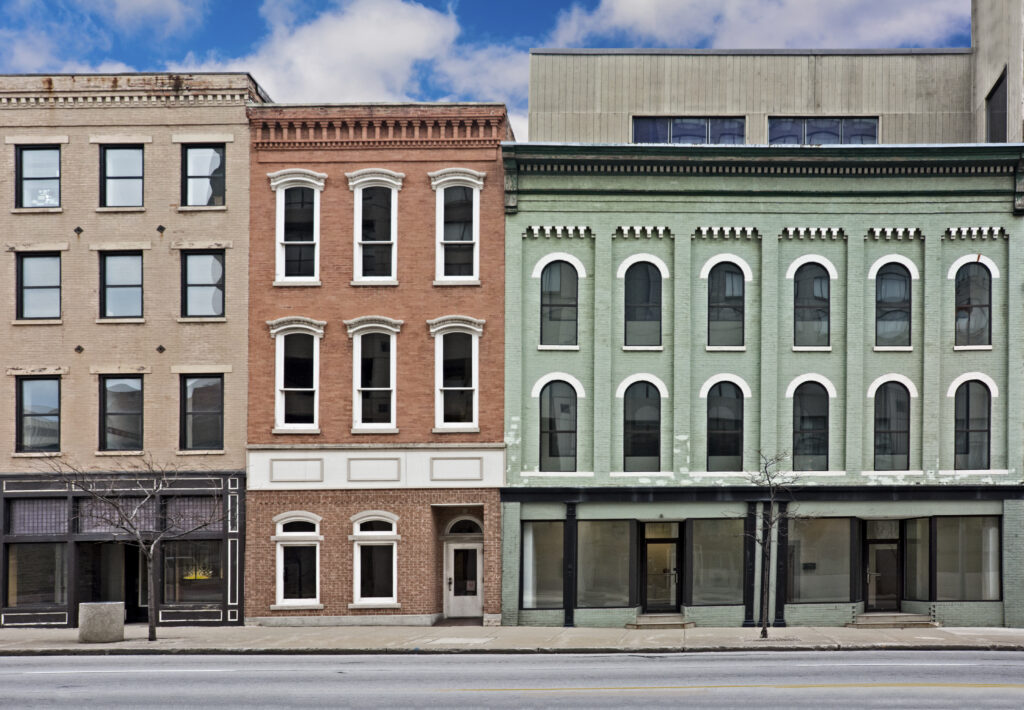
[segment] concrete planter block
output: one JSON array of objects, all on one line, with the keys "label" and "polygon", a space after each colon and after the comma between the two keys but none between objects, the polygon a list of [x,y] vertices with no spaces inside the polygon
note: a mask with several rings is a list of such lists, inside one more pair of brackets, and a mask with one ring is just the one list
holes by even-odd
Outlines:
[{"label": "concrete planter block", "polygon": [[99,602],[97,603],[80,603],[79,608],[79,643],[106,643],[124,641],[124,602]]}]

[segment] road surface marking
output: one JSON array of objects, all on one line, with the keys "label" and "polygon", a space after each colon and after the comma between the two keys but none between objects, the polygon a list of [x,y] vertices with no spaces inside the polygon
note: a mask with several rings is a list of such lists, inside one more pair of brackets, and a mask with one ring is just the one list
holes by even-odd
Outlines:
[{"label": "road surface marking", "polygon": [[885,683],[876,683],[773,684],[732,684],[710,685],[668,686],[618,686],[527,688],[467,688],[443,690],[437,692],[489,692],[493,693],[524,692],[542,692],[639,691],[696,690],[735,689],[856,689],[891,688],[895,689],[910,688],[984,689],[1024,689],[1024,684],[1004,683]]}]

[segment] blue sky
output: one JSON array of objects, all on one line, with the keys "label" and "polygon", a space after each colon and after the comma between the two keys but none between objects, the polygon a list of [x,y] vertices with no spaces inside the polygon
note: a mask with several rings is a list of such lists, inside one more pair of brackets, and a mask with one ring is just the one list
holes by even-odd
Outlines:
[{"label": "blue sky", "polygon": [[489,0],[0,0],[0,72],[174,71],[197,70],[250,71],[276,101],[496,100],[508,103],[518,138],[525,137],[529,48],[538,47],[852,48],[873,47],[969,46],[970,0],[523,0],[507,4]]}]

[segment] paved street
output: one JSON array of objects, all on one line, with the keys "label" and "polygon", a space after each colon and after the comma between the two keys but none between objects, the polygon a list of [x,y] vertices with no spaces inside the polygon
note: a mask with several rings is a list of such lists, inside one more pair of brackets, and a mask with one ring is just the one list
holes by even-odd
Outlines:
[{"label": "paved street", "polygon": [[359,656],[294,656],[8,657],[0,666],[3,705],[10,708],[303,707],[403,708],[408,707],[616,707],[738,707],[819,708],[824,706],[906,708],[1019,708],[1024,706],[1024,652],[945,652],[773,653],[684,655],[640,654],[593,655]]}]

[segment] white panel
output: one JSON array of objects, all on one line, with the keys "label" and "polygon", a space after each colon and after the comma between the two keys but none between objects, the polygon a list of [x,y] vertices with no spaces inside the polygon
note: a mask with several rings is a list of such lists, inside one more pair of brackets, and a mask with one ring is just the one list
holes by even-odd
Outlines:
[{"label": "white panel", "polygon": [[447,458],[431,457],[430,464],[431,480],[437,481],[466,480],[483,480],[483,459],[478,457],[468,458]]},{"label": "white panel", "polygon": [[401,481],[401,458],[395,458],[349,458],[348,463],[348,480],[352,482],[381,481]]},{"label": "white panel", "polygon": [[323,459],[271,459],[270,464],[270,481],[277,482],[323,481]]}]

